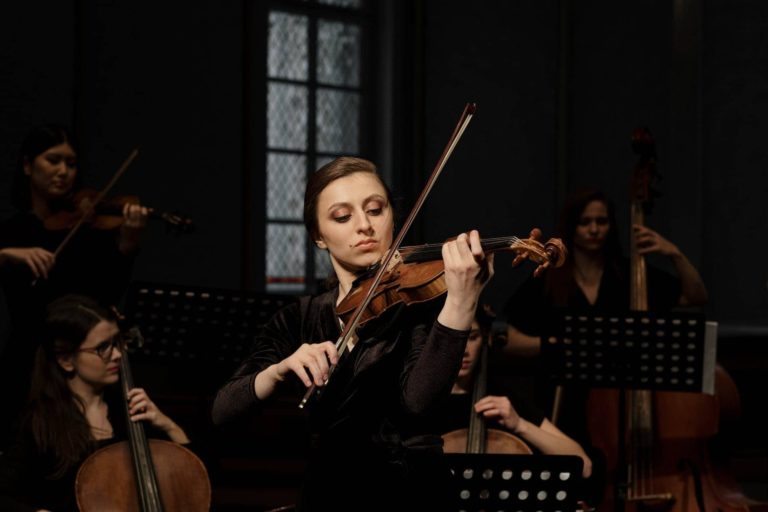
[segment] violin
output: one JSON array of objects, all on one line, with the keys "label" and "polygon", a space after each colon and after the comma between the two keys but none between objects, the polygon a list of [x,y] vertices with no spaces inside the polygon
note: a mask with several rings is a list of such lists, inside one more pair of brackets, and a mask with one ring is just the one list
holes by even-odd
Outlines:
[{"label": "violin", "polygon": [[[141,205],[140,199],[134,195],[121,195],[103,199],[97,204],[96,200],[99,192],[92,189],[81,189],[73,195],[70,201],[70,207],[61,210],[48,218],[44,221],[45,228],[54,231],[72,229],[82,218],[84,223],[93,229],[102,230],[111,230],[120,227],[124,221],[123,212],[125,205],[132,204]],[[177,233],[191,233],[194,229],[194,225],[191,219],[177,213],[160,212],[150,207],[149,212],[149,218],[163,220],[169,229]]]},{"label": "violin", "polygon": [[[423,244],[425,245],[401,247],[393,256],[386,271],[373,292],[372,297],[363,311],[359,321],[360,326],[379,316],[389,309],[399,304],[410,305],[429,301],[438,298],[447,292],[444,276],[444,263],[442,259],[442,244]],[[543,244],[534,237],[523,239],[513,236],[481,240],[481,246],[486,254],[498,251],[511,251],[517,253],[518,259],[528,259],[538,264],[533,274],[538,275],[546,268],[562,266],[568,253],[561,240],[554,237]],[[373,278],[361,280],[337,306],[337,314],[346,324],[371,289]]]},{"label": "violin", "polygon": [[[127,393],[134,385],[126,351],[123,351],[120,366],[121,380],[128,430],[128,440],[109,445],[94,452],[82,464],[76,476],[75,489],[78,508],[83,512],[121,511],[132,512],[155,512],[172,511],[209,512],[211,499],[211,486],[205,466],[195,454],[183,446],[164,440],[147,439],[142,422],[131,421]],[[134,340],[143,341],[137,327],[129,330]]]}]

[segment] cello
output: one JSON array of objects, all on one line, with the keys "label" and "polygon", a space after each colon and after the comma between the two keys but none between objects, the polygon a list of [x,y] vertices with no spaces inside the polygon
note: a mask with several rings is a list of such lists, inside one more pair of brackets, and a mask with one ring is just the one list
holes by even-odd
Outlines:
[{"label": "cello", "polygon": [[[82,512],[206,512],[210,509],[211,497],[211,487],[206,468],[198,457],[188,449],[171,441],[147,439],[142,422],[130,421],[127,394],[134,386],[127,355],[124,350],[120,363],[121,385],[123,392],[128,431],[128,440],[109,445],[98,450],[88,457],[78,471],[75,483],[76,496],[78,507]],[[143,337],[135,326],[128,331],[132,338],[141,342]]]},{"label": "cello", "polygon": [[531,448],[520,438],[504,430],[488,428],[484,418],[474,410],[474,404],[486,395],[488,366],[488,358],[487,353],[491,335],[489,335],[487,340],[483,338],[476,370],[473,379],[469,427],[451,431],[442,435],[445,453],[459,453],[482,454],[486,453],[499,454],[533,454]]},{"label": "cello", "polygon": [[[605,453],[609,480],[601,510],[650,510],[683,512],[726,511],[749,511],[756,502],[747,498],[729,476],[712,461],[707,442],[717,434],[721,410],[729,409],[728,401],[738,400],[738,390],[726,371],[717,364],[715,372],[715,395],[683,392],[635,390],[591,389],[587,405],[588,429],[594,446]],[[656,158],[653,138],[647,128],[637,128],[632,135],[633,147],[639,157],[631,181],[631,225],[645,226],[644,220],[654,194],[651,185],[656,176]],[[632,235],[630,246],[630,310],[648,311],[648,292],[645,260]],[[605,420],[618,417],[621,411],[625,431],[617,432],[614,422]],[[618,453],[623,444],[626,449],[625,453]],[[623,403],[626,410],[619,411]],[[627,464],[619,467],[623,459]]]}]

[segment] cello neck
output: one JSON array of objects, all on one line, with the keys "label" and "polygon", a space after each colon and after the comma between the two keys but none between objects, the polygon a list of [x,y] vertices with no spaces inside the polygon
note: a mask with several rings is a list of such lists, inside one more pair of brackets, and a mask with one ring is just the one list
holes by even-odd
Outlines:
[{"label": "cello neck", "polygon": [[487,379],[487,346],[485,340],[483,340],[483,345],[480,352],[477,371],[474,379],[470,409],[470,418],[467,442],[466,453],[485,453],[486,439],[486,423],[483,417],[474,410],[474,404],[486,395]]},{"label": "cello neck", "polygon": [[127,424],[128,437],[137,485],[137,490],[142,512],[163,512],[163,507],[160,495],[157,477],[144,427],[141,421],[131,421],[128,400],[128,392],[134,387],[133,378],[125,349],[122,355],[120,366],[122,387]]}]

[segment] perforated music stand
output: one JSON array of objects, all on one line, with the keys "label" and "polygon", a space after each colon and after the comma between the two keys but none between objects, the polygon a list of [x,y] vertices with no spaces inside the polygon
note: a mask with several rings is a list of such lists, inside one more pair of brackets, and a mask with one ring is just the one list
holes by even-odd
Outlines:
[{"label": "perforated music stand", "polygon": [[518,512],[538,511],[543,512],[571,512],[577,509],[577,495],[582,469],[582,460],[576,456],[479,454],[445,454],[452,476],[451,496],[449,500],[449,512]]},{"label": "perforated music stand", "polygon": [[[577,384],[593,387],[619,389],[618,424],[618,468],[625,471],[625,390],[638,390],[675,391],[714,394],[717,333],[717,322],[707,322],[701,314],[673,312],[659,313],[640,311],[627,311],[620,314],[585,314],[560,310],[550,316],[547,331],[542,338],[542,362],[551,380],[560,385]],[[616,483],[616,510],[623,510],[627,497],[628,475],[622,474]]]},{"label": "perforated music stand", "polygon": [[187,380],[185,386],[192,384],[217,387],[222,377],[228,376],[237,364],[245,358],[258,331],[277,310],[295,300],[293,296],[269,294],[227,289],[187,286],[164,283],[134,282],[129,289],[125,305],[126,316],[138,325],[144,337],[144,344],[141,348],[129,347],[132,359],[155,362],[178,371],[186,370],[194,376],[194,380]]}]

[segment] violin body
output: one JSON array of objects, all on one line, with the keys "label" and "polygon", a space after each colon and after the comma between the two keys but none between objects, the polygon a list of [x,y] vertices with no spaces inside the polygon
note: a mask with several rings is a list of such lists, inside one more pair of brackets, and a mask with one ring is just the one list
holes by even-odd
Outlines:
[{"label": "violin body", "polygon": [[[93,453],[83,464],[78,472],[75,484],[78,508],[84,512],[142,512],[139,496],[136,491],[137,484],[133,468],[131,450],[128,442],[124,441],[107,446]],[[163,509],[167,511],[209,512],[211,499],[211,490],[207,472],[200,459],[189,450],[178,444],[168,441],[152,439],[148,441],[157,477]]]},{"label": "violin body", "polygon": [[[383,274],[360,317],[359,325],[363,325],[368,321],[379,316],[392,307],[398,304],[412,305],[436,299],[447,292],[444,274],[444,263],[442,259],[441,244],[426,244],[421,246],[404,247],[394,255],[387,271]],[[495,239],[481,241],[484,252],[489,253],[502,250],[512,251],[522,258],[528,258],[538,264],[537,273],[549,266],[558,267],[564,263],[567,252],[560,239],[550,239],[544,244],[533,238],[502,237]],[[351,291],[337,307],[337,314],[346,324],[359,306],[368,295],[375,279],[366,279]]]},{"label": "violin body", "polygon": [[[496,429],[486,429],[485,438],[485,444],[481,449],[480,453],[497,454],[527,454],[529,455],[533,453],[529,446],[518,437],[508,432]],[[455,430],[442,435],[445,453],[468,453],[469,428]]]}]

